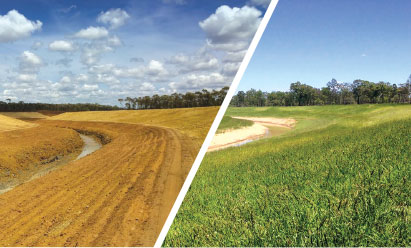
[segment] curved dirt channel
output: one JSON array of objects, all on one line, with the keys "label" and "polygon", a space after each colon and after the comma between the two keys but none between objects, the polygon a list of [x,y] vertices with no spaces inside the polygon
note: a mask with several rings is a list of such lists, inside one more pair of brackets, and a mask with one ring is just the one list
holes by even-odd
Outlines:
[{"label": "curved dirt channel", "polygon": [[80,136],[84,143],[81,153],[77,157],[76,154],[71,154],[63,156],[58,156],[50,160],[51,161],[40,166],[43,167],[34,174],[27,180],[12,184],[5,187],[4,186],[0,188],[0,195],[11,190],[20,185],[33,180],[37,178],[41,177],[71,162],[77,160],[86,156],[94,152],[102,147],[101,143],[98,142],[94,137],[78,133]]},{"label": "curved dirt channel", "polygon": [[94,152],[102,147],[102,144],[96,140],[96,139],[91,136],[83,135],[85,134],[80,134],[80,136],[84,143],[83,149],[81,153],[76,159],[76,160],[86,156]]},{"label": "curved dirt channel", "polygon": [[153,246],[159,234],[199,150],[199,139],[187,136],[174,129],[135,124],[92,122],[46,121],[46,125],[98,132],[110,135],[110,142],[97,151],[30,182],[25,183],[0,196],[0,246],[70,246],[100,247],[105,246]]},{"label": "curved dirt channel", "polygon": [[296,122],[294,119],[286,119],[263,117],[265,118],[251,117],[231,117],[236,119],[249,120],[255,122],[252,126],[231,130],[221,133],[215,135],[207,151],[212,151],[224,149],[233,146],[240,146],[259,139],[271,137],[280,135],[290,130],[295,126]]}]

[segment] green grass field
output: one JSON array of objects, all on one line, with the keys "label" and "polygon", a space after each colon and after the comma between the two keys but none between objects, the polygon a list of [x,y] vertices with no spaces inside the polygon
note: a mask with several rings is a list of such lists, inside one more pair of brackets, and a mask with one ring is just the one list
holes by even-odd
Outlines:
[{"label": "green grass field", "polygon": [[352,105],[348,106],[246,108],[229,108],[226,116],[291,117],[298,120],[296,128],[282,136],[259,140],[243,146],[210,153],[205,157],[164,243],[167,246],[411,246],[410,226],[411,116],[411,105]]}]

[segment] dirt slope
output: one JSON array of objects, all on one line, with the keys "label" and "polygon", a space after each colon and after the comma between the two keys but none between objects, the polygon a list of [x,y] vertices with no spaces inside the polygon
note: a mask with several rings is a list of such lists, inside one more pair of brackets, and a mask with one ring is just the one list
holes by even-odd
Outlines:
[{"label": "dirt slope", "polygon": [[42,114],[38,112],[0,112],[1,115],[3,115],[14,118],[19,119],[42,119],[47,118],[47,116]]},{"label": "dirt slope", "polygon": [[75,112],[69,112],[48,118],[51,120],[82,121],[97,121],[122,123],[143,124],[154,126],[168,127],[179,130],[181,132],[195,138],[198,138],[200,143],[198,144],[200,147],[220,107],[200,107],[198,108],[161,109],[147,110],[132,110],[110,111]]},{"label": "dirt slope", "polygon": [[19,129],[28,128],[36,126],[35,124],[29,123],[19,120],[13,118],[0,114],[0,132],[7,131],[15,130]]},{"label": "dirt slope", "polygon": [[[69,164],[40,178],[19,186],[11,191],[0,195],[0,246],[148,246],[153,245],[181,187],[199,149],[199,140],[183,134],[177,130],[168,128],[134,124],[91,122],[41,121],[41,126],[53,126],[66,127],[98,134],[111,142],[92,154]],[[203,128],[204,137],[208,128]]]},{"label": "dirt slope", "polygon": [[16,130],[5,132],[0,132],[0,190],[9,186],[14,185],[26,180],[44,168],[44,164],[58,156],[62,156],[74,153],[80,150],[83,144],[77,132],[71,129],[66,129],[62,128],[38,126],[38,127]]}]

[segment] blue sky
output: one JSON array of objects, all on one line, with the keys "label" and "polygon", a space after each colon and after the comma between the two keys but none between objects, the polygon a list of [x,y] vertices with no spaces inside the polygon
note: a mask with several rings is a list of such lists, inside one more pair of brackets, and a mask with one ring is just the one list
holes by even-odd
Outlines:
[{"label": "blue sky", "polygon": [[411,23],[410,19],[411,1],[405,0],[395,0],[391,1],[379,0],[348,0],[340,1],[318,0],[313,1],[299,0],[280,0],[240,84],[238,90],[246,90],[253,88],[267,91],[288,90],[290,83],[298,81],[317,87],[322,87],[333,78],[341,82],[351,82],[356,79],[362,79],[376,82],[385,81],[398,84],[405,83],[411,72]]},{"label": "blue sky", "polygon": [[116,104],[118,98],[191,91],[206,89],[217,89],[230,84],[267,7],[269,0],[138,0],[95,0],[91,1],[77,0],[16,0],[3,2],[0,6],[0,73],[0,101],[10,98],[14,101],[37,102],[96,102],[106,104]]}]

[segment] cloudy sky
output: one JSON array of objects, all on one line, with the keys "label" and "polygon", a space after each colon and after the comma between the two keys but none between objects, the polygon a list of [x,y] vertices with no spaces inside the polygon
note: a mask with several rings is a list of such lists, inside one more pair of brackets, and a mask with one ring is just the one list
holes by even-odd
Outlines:
[{"label": "cloudy sky", "polygon": [[341,1],[319,0],[314,1],[300,0],[280,0],[276,8],[239,86],[239,90],[245,90],[253,88],[270,91],[275,90],[288,90],[290,83],[300,81],[318,87],[322,87],[333,78],[343,82],[351,82],[356,79],[362,79],[376,82],[385,81],[398,84],[405,83],[411,72],[411,23],[410,19],[411,1],[407,0],[388,1],[384,0],[347,0]]},{"label": "cloudy sky", "polygon": [[117,104],[118,98],[200,90],[204,88],[215,89],[229,85],[263,16],[269,0],[213,0],[141,0],[137,1],[125,0],[96,0],[90,1],[76,0],[14,0],[16,1],[2,1],[0,8],[0,101],[10,98],[14,101],[64,103],[89,102],[107,104]]}]

